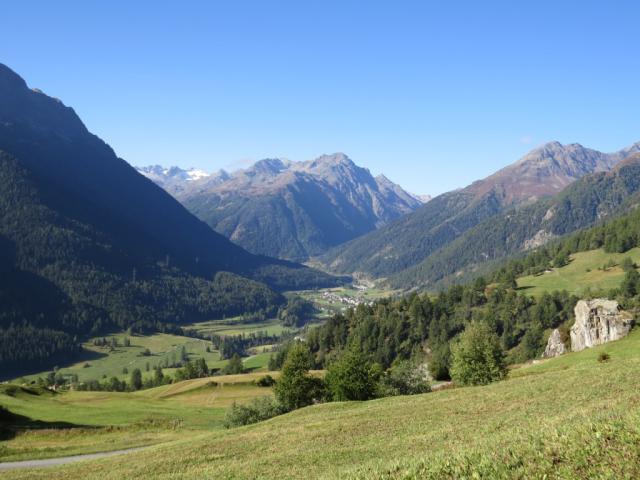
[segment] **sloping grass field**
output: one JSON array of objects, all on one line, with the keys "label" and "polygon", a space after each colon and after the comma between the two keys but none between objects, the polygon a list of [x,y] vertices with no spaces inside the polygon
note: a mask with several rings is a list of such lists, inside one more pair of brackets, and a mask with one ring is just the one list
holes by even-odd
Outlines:
[{"label": "sloping grass field", "polygon": [[[108,346],[94,346],[93,339],[83,344],[84,352],[82,358],[68,365],[60,365],[58,371],[65,376],[77,375],[80,382],[91,380],[100,380],[114,376],[122,380],[129,380],[131,372],[136,368],[140,369],[144,377],[153,375],[153,369],[158,365],[162,366],[165,362],[174,363],[180,359],[180,351],[183,347],[190,359],[204,358],[210,369],[221,369],[227,364],[229,360],[221,360],[219,352],[212,349],[211,342],[195,338],[160,333],[147,336],[135,335],[128,335],[121,333],[105,336],[108,342],[112,337],[117,339],[119,346],[115,348]],[[265,370],[271,355],[271,350],[256,347],[254,353],[242,360],[246,369],[254,371]],[[48,372],[41,372],[21,377],[27,381],[31,381],[46,376]],[[175,372],[175,368],[165,368],[163,372],[172,376]],[[131,345],[127,347],[123,346],[125,337],[130,340]],[[142,354],[147,348],[152,355],[146,356]],[[211,351],[206,351],[208,345]],[[124,373],[125,367],[128,373]]]},{"label": "sloping grass field", "polygon": [[282,325],[278,319],[269,319],[262,322],[254,322],[248,323],[244,322],[240,316],[227,319],[220,319],[194,323],[186,326],[186,328],[192,329],[205,336],[215,334],[224,336],[225,335],[231,336],[236,335],[248,335],[255,334],[262,332],[268,335],[279,335],[291,331],[291,329]]},{"label": "sloping grass field", "polygon": [[[623,258],[630,257],[636,264],[640,264],[640,248],[635,248],[621,254],[605,252],[601,249],[578,253],[571,255],[571,260],[569,264],[561,268],[554,269],[549,272],[534,276],[524,276],[517,280],[518,286],[523,292],[534,296],[538,296],[545,292],[550,292],[556,290],[566,290],[571,293],[582,294],[588,289],[602,289],[606,291],[619,286],[624,278],[624,273],[620,265]],[[611,261],[617,265],[605,270],[601,268]]]},{"label": "sloping grass field", "polygon": [[18,387],[11,385],[0,385],[0,404],[24,419],[16,435],[0,442],[0,461],[53,457],[120,449],[164,442],[221,429],[225,411],[234,402],[243,403],[255,397],[273,395],[270,388],[257,387],[253,382],[265,374],[248,374],[212,377],[181,382],[132,393],[102,392],[68,392],[56,394],[45,390]]},{"label": "sloping grass field", "polygon": [[[435,478],[517,478],[521,479],[544,478],[640,478],[640,331],[634,331],[626,339],[592,349],[514,369],[507,380],[487,386],[445,390],[417,396],[388,398],[374,401],[316,405],[258,424],[226,431],[207,431],[133,454],[49,469],[6,472],[6,479],[48,479],[135,478],[139,479],[300,478]],[[605,351],[611,356],[609,362],[597,362],[598,354]]]},{"label": "sloping grass field", "polygon": [[[104,336],[109,341],[113,338],[117,339],[119,346],[114,348],[107,346],[95,346],[92,339],[83,344],[84,354],[79,360],[69,365],[60,365],[59,372],[64,375],[77,374],[79,381],[95,380],[115,376],[122,380],[128,380],[130,372],[137,367],[146,375],[152,375],[153,368],[157,365],[162,365],[166,360],[170,363],[180,360],[180,351],[183,346],[190,358],[204,358],[211,369],[222,366],[227,362],[220,360],[219,352],[214,350],[207,353],[206,346],[212,346],[210,342],[194,338],[160,333],[147,336],[135,335],[127,335],[123,333]],[[46,372],[24,376],[28,380],[33,380],[40,376],[45,376]],[[130,340],[131,345],[127,347],[123,346],[125,337]],[[146,348],[152,354],[148,356],[142,355]],[[148,364],[151,372],[145,371]],[[122,373],[125,367],[129,373]]]}]

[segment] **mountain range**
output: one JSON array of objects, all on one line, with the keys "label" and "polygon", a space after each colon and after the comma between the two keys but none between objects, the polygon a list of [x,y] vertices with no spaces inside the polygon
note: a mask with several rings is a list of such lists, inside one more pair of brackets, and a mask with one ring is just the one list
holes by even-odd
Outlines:
[{"label": "mountain range", "polygon": [[[0,358],[3,367],[50,361],[59,353],[73,351],[82,336],[126,328],[149,330],[167,329],[183,322],[256,311],[271,312],[285,301],[280,290],[337,285],[341,280],[301,265],[252,254],[234,244],[188,212],[180,203],[117,156],[105,142],[89,132],[75,112],[60,101],[28,87],[24,79],[0,63],[0,272],[0,353],[13,352],[11,358]],[[3,329],[13,329],[11,335],[3,335]]]},{"label": "mountain range", "polygon": [[478,224],[416,265],[390,276],[386,283],[395,288],[435,289],[454,283],[462,283],[484,273],[488,273],[505,260],[537,248],[566,235],[626,213],[640,203],[640,153],[635,153],[618,163],[609,171],[589,174],[576,181],[555,196],[544,198],[530,204],[508,210]]},{"label": "mountain range", "polygon": [[324,155],[310,161],[296,162],[278,158],[261,160],[248,168],[230,174],[222,170],[210,175],[196,169],[184,170],[177,167],[166,168],[158,166],[143,167],[138,170],[174,196],[193,213],[220,233],[253,253],[300,261],[324,253],[330,248],[370,232],[420,207],[429,198],[412,195],[382,175],[375,177],[366,169],[359,167],[342,152],[331,155]]},{"label": "mountain range", "polygon": [[512,209],[519,209],[558,194],[575,181],[589,174],[608,171],[617,164],[640,150],[640,142],[613,153],[604,153],[575,144],[563,145],[558,142],[550,142],[532,151],[513,164],[484,179],[473,183],[465,188],[440,195],[413,212],[377,230],[331,250],[320,258],[325,267],[335,272],[358,274],[377,279],[398,276],[405,280],[392,282],[410,288],[419,284],[430,284],[428,279],[417,280],[416,275],[410,274],[403,276],[404,272],[437,257],[437,252],[478,225]]}]

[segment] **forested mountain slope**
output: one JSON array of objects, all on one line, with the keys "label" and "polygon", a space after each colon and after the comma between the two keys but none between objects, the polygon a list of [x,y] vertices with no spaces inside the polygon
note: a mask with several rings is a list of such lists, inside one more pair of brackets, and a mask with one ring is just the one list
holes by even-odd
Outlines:
[{"label": "forested mountain slope", "polygon": [[0,280],[0,362],[4,371],[13,365],[54,361],[60,353],[75,351],[78,336],[116,328],[158,329],[187,320],[275,308],[285,299],[273,290],[335,284],[337,279],[299,265],[250,254],[215,232],[191,214],[169,195],[116,156],[108,145],[88,131],[72,109],[38,91],[29,89],[23,79],[4,65],[0,65],[0,264],[3,274]]},{"label": "forested mountain slope", "polygon": [[156,166],[146,167],[138,169],[182,202],[187,208],[217,231],[252,252],[295,260],[305,260],[309,257],[323,253],[328,249],[371,231],[418,208],[423,202],[382,175],[374,178],[368,170],[358,166],[343,153],[324,155],[312,161],[296,162],[279,159],[264,159],[246,169],[231,174],[222,171],[207,176],[196,170],[166,169]]},{"label": "forested mountain slope", "polygon": [[325,265],[335,271],[345,273],[361,272],[373,278],[387,277],[419,264],[436,251],[456,239],[468,230],[502,212],[511,208],[528,204],[558,193],[572,182],[589,173],[606,171],[631,154],[640,150],[640,143],[608,155],[577,144],[562,145],[557,142],[551,142],[531,152],[517,162],[482,180],[474,183],[463,189],[446,193],[435,198],[414,212],[375,231],[333,249],[320,258]]},{"label": "forested mountain slope", "polygon": [[575,182],[555,197],[540,200],[530,205],[504,212],[481,223],[466,232],[451,243],[435,252],[418,265],[390,277],[389,284],[396,288],[420,288],[433,289],[454,281],[460,282],[486,271],[497,261],[540,246],[553,239],[592,225],[617,214],[621,214],[636,206],[640,200],[640,154],[634,154],[618,164],[612,171],[588,175]]}]

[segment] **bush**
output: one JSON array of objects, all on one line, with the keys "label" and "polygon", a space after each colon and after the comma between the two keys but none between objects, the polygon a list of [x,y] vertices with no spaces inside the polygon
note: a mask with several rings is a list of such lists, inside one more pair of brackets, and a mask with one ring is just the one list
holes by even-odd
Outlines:
[{"label": "bush", "polygon": [[377,383],[380,377],[379,369],[373,368],[373,366],[360,351],[352,347],[341,355],[338,360],[331,364],[328,368],[326,378],[326,383],[328,392],[332,400],[337,401],[360,400],[367,400],[376,397]]},{"label": "bush", "polygon": [[401,361],[393,365],[382,377],[380,381],[379,396],[386,396],[409,395],[426,393],[431,391],[430,384],[425,380],[423,371],[414,363],[410,361]]},{"label": "bush", "polygon": [[598,356],[597,358],[598,362],[603,363],[608,362],[610,359],[611,358],[609,354],[605,352],[601,352]]},{"label": "bush", "polygon": [[243,405],[239,405],[234,402],[227,411],[225,416],[224,423],[225,428],[229,428],[251,424],[266,420],[286,412],[286,410],[274,399],[270,397],[260,397],[252,400],[249,404]]},{"label": "bush", "polygon": [[483,385],[506,378],[507,372],[504,357],[504,353],[497,335],[484,323],[472,321],[462,333],[457,341],[452,346],[452,357],[451,376],[454,382],[461,385]]},{"label": "bush", "polygon": [[274,378],[270,375],[266,375],[256,380],[256,385],[262,387],[269,387],[273,386],[276,382]]}]

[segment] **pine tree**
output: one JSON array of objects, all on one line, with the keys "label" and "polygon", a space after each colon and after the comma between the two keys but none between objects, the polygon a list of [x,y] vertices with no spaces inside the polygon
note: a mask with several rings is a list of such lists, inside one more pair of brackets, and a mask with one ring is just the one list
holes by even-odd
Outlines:
[{"label": "pine tree", "polygon": [[461,385],[483,385],[505,378],[507,374],[503,351],[497,336],[485,323],[476,321],[469,324],[452,347],[452,357],[451,376],[454,381]]},{"label": "pine tree", "polygon": [[142,387],[142,375],[141,370],[137,368],[132,371],[130,380],[131,388],[134,390],[140,390]]},{"label": "pine tree", "polygon": [[310,350],[307,345],[301,342],[296,342],[289,349],[282,370],[282,374],[275,387],[275,392],[278,402],[288,411],[303,407],[309,405],[313,402],[314,397],[318,392],[317,385],[319,383],[307,375],[312,365]]}]

